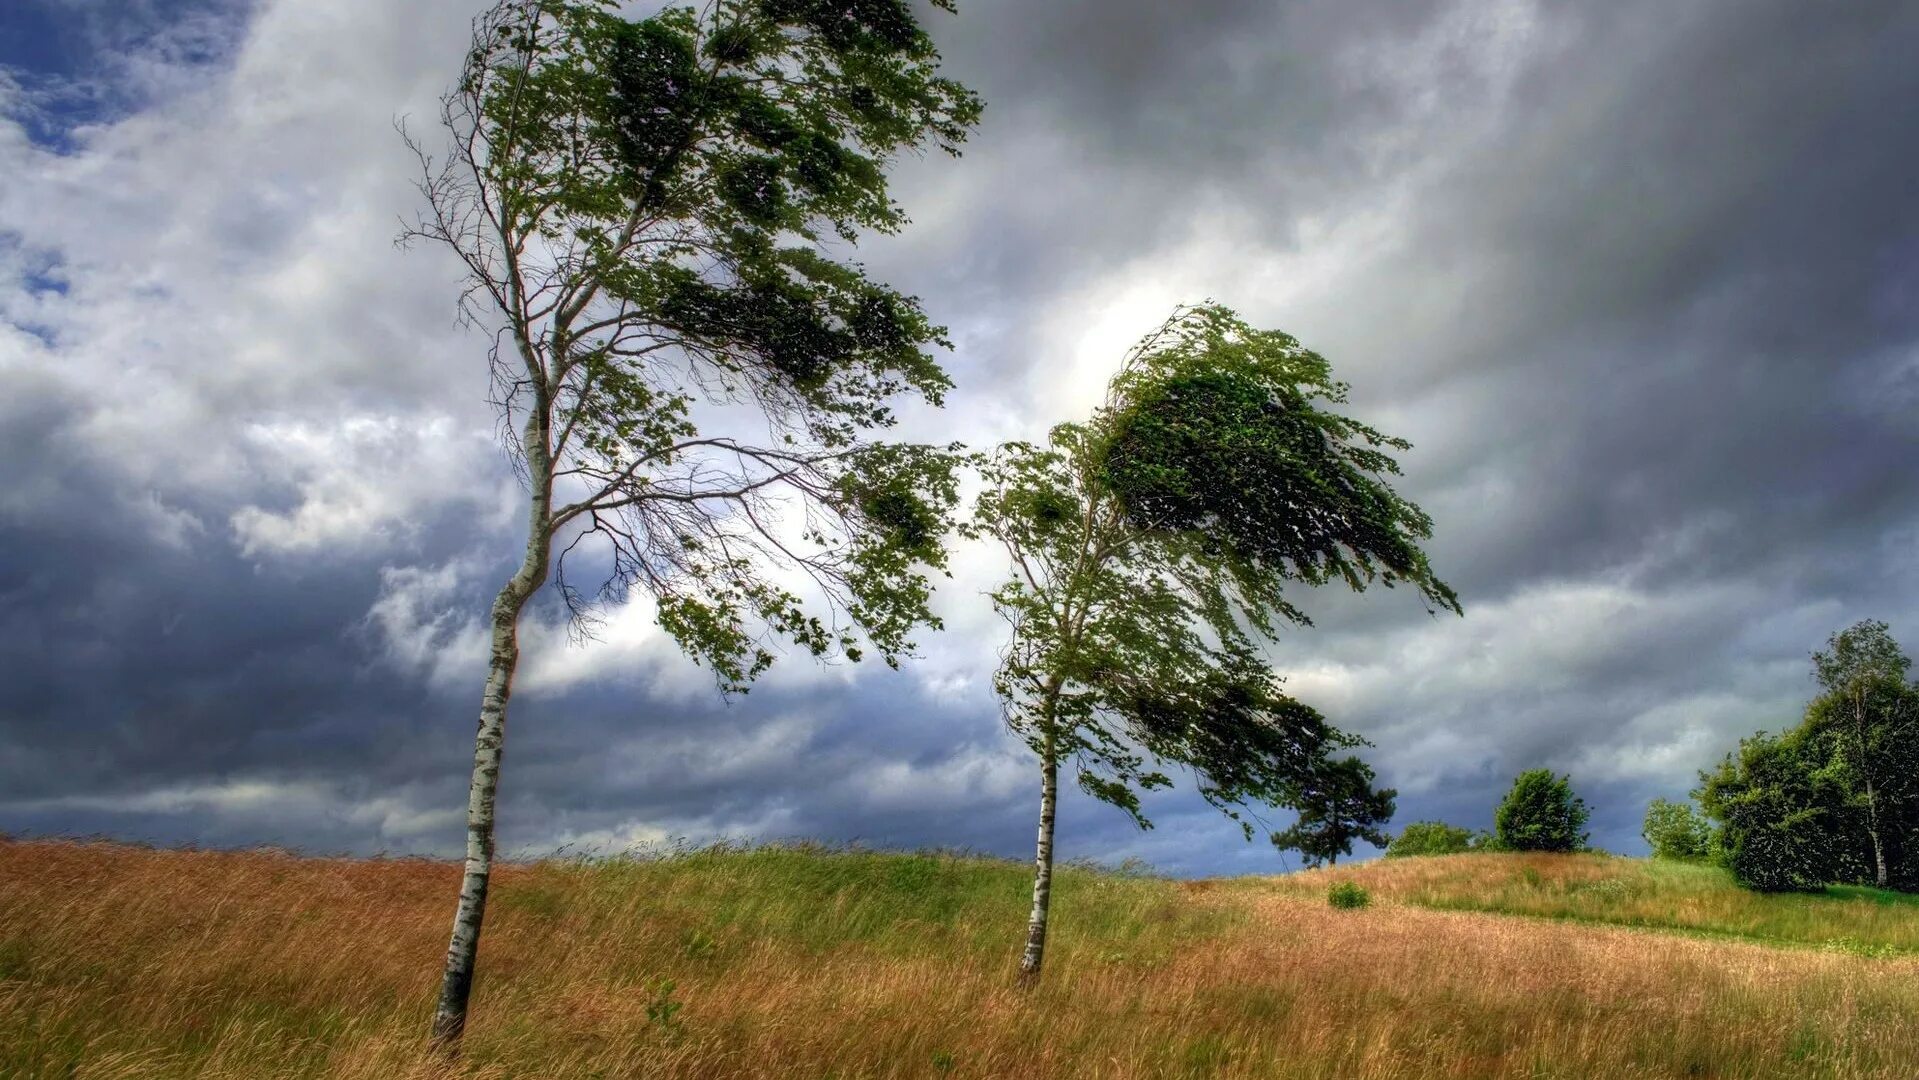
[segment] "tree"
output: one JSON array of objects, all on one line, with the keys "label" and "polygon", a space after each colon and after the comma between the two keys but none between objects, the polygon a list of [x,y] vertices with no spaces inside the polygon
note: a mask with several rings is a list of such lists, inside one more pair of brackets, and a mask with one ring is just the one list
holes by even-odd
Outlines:
[{"label": "tree", "polygon": [[1387,844],[1385,854],[1389,858],[1451,854],[1483,847],[1489,838],[1484,833],[1476,834],[1470,830],[1436,821],[1423,821],[1409,824]]},{"label": "tree", "polygon": [[1384,848],[1390,839],[1383,829],[1395,810],[1397,792],[1393,789],[1376,789],[1374,770],[1359,758],[1350,756],[1329,763],[1309,778],[1303,790],[1297,793],[1298,819],[1293,826],[1271,835],[1271,842],[1281,850],[1298,850],[1309,866],[1337,862],[1338,857],[1350,854],[1356,840]]},{"label": "tree", "polygon": [[1696,860],[1708,858],[1713,852],[1715,840],[1710,822],[1688,802],[1674,802],[1656,797],[1649,805],[1642,828],[1642,836],[1650,847],[1654,858],[1682,860]]},{"label": "tree", "polygon": [[1556,776],[1549,770],[1541,768],[1521,772],[1495,812],[1495,834],[1501,849],[1512,851],[1536,851],[1569,852],[1583,849],[1589,835],[1583,831],[1589,816],[1588,807],[1572,791],[1568,776]]},{"label": "tree", "polygon": [[[926,602],[957,496],[953,455],[939,448],[877,441],[903,394],[938,402],[949,381],[929,350],[947,343],[916,301],[874,281],[827,245],[902,227],[906,218],[887,193],[886,167],[896,153],[932,144],[953,153],[981,110],[972,93],[937,74],[938,56],[905,0],[723,0],[627,19],[612,0],[502,0],[477,19],[462,76],[442,102],[448,149],[437,155],[415,140],[427,209],[405,237],[449,246],[465,265],[462,316],[493,332],[490,367],[504,442],[528,496],[524,556],[492,605],[490,650],[468,806],[466,869],[432,1032],[443,1046],[457,1042],[464,1026],[493,853],[494,808],[521,613],[551,576],[578,628],[590,631],[596,603],[650,593],[661,625],[728,690],[740,690],[773,660],[769,633],[815,654],[858,659],[865,646],[894,663],[915,627],[932,623]],[[584,589],[567,573],[572,555],[601,583]]]},{"label": "tree", "polygon": [[1720,823],[1719,850],[1741,885],[1764,892],[1815,891],[1830,882],[1860,880],[1870,870],[1869,845],[1849,842],[1856,833],[1850,826],[1851,811],[1822,760],[1826,748],[1800,728],[1776,736],[1761,732],[1745,740],[1712,771],[1701,773],[1701,784],[1694,794],[1706,816]]},{"label": "tree", "polygon": [[1919,740],[1915,740],[1919,711],[1912,708],[1914,694],[1904,678],[1910,664],[1884,622],[1868,619],[1831,636],[1826,651],[1813,653],[1815,677],[1826,694],[1813,703],[1808,721],[1834,735],[1833,768],[1849,802],[1861,809],[1874,861],[1874,884],[1883,888],[1888,884],[1887,834],[1891,816],[1886,803],[1899,806],[1913,789],[1914,766],[1919,764]]},{"label": "tree", "polygon": [[1012,562],[1013,575],[991,598],[1013,630],[995,678],[1007,721],[1040,758],[1041,790],[1033,902],[1021,972],[1030,981],[1041,969],[1048,925],[1058,769],[1070,761],[1082,790],[1127,812],[1144,828],[1138,793],[1170,783],[1159,764],[1192,768],[1203,797],[1237,819],[1236,808],[1259,803],[1293,805],[1333,747],[1351,744],[1311,709],[1285,696],[1254,648],[1282,623],[1308,623],[1284,592],[1291,583],[1410,584],[1435,606],[1458,612],[1456,596],[1432,574],[1418,541],[1430,535],[1430,520],[1379,478],[1398,469],[1387,451],[1408,445],[1322,407],[1345,399],[1325,360],[1281,332],[1255,330],[1222,306],[1181,308],[1130,352],[1091,421],[1056,426],[1045,445],[1007,443],[988,462],[971,533],[1001,542]]}]

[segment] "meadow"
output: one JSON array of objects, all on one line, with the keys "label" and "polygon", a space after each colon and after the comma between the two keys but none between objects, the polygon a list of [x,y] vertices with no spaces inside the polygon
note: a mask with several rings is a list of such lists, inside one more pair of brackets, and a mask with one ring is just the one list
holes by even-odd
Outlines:
[{"label": "meadow", "polygon": [[[1874,894],[1769,898],[1736,891],[1715,870],[1594,856],[1456,856],[1375,863],[1288,876],[1192,882],[1066,866],[1058,876],[1055,937],[1042,983],[1022,991],[1013,978],[1030,883],[1025,865],[956,855],[719,848],[655,858],[551,861],[502,867],[488,921],[472,1024],[459,1062],[436,1061],[423,1044],[459,868],[435,861],[318,859],[268,852],[164,851],[96,843],[0,842],[0,1076],[15,1077],[1325,1077],[1909,1077],[1919,1059],[1919,905]],[[1360,911],[1330,908],[1325,889],[1339,879],[1364,883],[1375,899]]]}]

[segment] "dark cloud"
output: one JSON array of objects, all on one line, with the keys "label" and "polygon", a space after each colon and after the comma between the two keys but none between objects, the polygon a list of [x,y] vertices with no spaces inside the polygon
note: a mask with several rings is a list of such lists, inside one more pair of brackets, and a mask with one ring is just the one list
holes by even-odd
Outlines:
[{"label": "dark cloud", "polygon": [[[1176,300],[1212,295],[1319,348],[1353,384],[1353,410],[1415,440],[1403,488],[1435,514],[1434,562],[1461,591],[1468,617],[1433,619],[1402,593],[1304,596],[1318,626],[1287,635],[1273,654],[1300,694],[1368,737],[1405,820],[1438,817],[1482,828],[1514,772],[1540,763],[1574,774],[1602,846],[1632,851],[1645,799],[1678,795],[1743,732],[1787,724],[1810,691],[1805,654],[1841,625],[1873,615],[1919,641],[1919,199],[1919,139],[1900,106],[1919,98],[1919,14],[1908,4],[1697,3],[1290,4],[971,1],[933,23],[952,70],[989,100],[985,123],[963,159],[902,162],[899,193],[917,225],[864,254],[956,330],[958,394],[931,426],[976,442],[1034,432],[1095,400],[1102,372],[1071,353],[1083,334],[1114,334],[1114,355]],[[172,32],[154,52],[75,22],[50,60],[7,53],[6,111],[44,146],[50,88],[86,69],[85,100],[164,102],[57,146],[58,161],[0,141],[20,188],[0,195],[0,368],[11,394],[0,406],[0,828],[351,850],[454,850],[477,690],[460,649],[514,547],[506,474],[487,452],[473,339],[449,328],[443,262],[385,252],[388,224],[409,202],[388,119],[429,113],[467,11],[449,3],[329,15],[288,5],[139,6]],[[731,704],[655,643],[615,640],[569,670],[555,648],[515,702],[501,810],[507,848],[737,834],[968,846],[1018,856],[1031,844],[1032,767],[1002,729],[984,680],[1001,629],[976,596],[994,571],[981,561],[944,598],[954,628],[903,674],[812,674],[803,660]],[[1109,858],[1138,853],[1176,872],[1251,872],[1279,865],[1186,791],[1153,797],[1151,834],[1076,795],[1062,815],[1063,850]],[[0,42],[16,42],[68,8],[43,3],[0,15]],[[116,41],[128,56],[93,64],[72,50]]]}]

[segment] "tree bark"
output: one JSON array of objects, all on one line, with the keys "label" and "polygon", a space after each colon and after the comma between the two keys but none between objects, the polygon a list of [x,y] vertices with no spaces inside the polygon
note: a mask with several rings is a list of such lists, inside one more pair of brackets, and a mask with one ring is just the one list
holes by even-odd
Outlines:
[{"label": "tree bark", "polygon": [[1864,687],[1855,685],[1854,693],[1855,717],[1855,739],[1858,751],[1859,770],[1864,777],[1868,820],[1868,831],[1872,843],[1875,861],[1875,886],[1885,889],[1888,876],[1877,810],[1876,792],[1870,773],[1871,765],[1867,752],[1867,722]]},{"label": "tree bark", "polygon": [[1026,944],[1021,963],[1020,975],[1022,982],[1031,983],[1037,981],[1043,961],[1048,924],[1053,863],[1053,842],[1056,807],[1058,762],[1053,734],[1049,731],[1046,737],[1042,754],[1043,761],[1041,810],[1037,838],[1033,899]]},{"label": "tree bark", "polygon": [[519,657],[517,625],[526,603],[546,581],[550,553],[551,467],[545,448],[547,430],[537,417],[528,423],[528,469],[534,488],[529,501],[529,532],[522,565],[498,593],[491,610],[491,640],[489,669],[483,692],[469,792],[465,868],[432,1029],[432,1042],[446,1052],[456,1052],[465,1027],[489,885],[494,847],[495,808],[509,700]]},{"label": "tree bark", "polygon": [[1877,812],[1876,793],[1869,779],[1866,788],[1869,824],[1868,829],[1873,848],[1875,863],[1875,885],[1879,888],[1886,888],[1888,873]]}]

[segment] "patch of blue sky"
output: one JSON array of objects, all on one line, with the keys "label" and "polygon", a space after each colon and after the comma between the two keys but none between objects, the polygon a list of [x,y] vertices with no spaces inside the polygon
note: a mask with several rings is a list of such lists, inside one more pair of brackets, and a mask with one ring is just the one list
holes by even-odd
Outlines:
[{"label": "patch of blue sky", "polygon": [[175,70],[218,67],[228,62],[242,37],[252,0],[0,0],[0,111],[39,148],[63,155],[80,149],[77,133],[152,106],[155,84],[142,74],[156,63]]},{"label": "patch of blue sky", "polygon": [[13,295],[0,299],[0,321],[39,340],[49,347],[56,345],[54,328],[45,318],[49,305],[67,298],[70,285],[64,265],[53,253],[28,248],[16,234],[0,231],[0,279],[11,277],[11,282],[0,283],[0,287],[11,286]]}]

